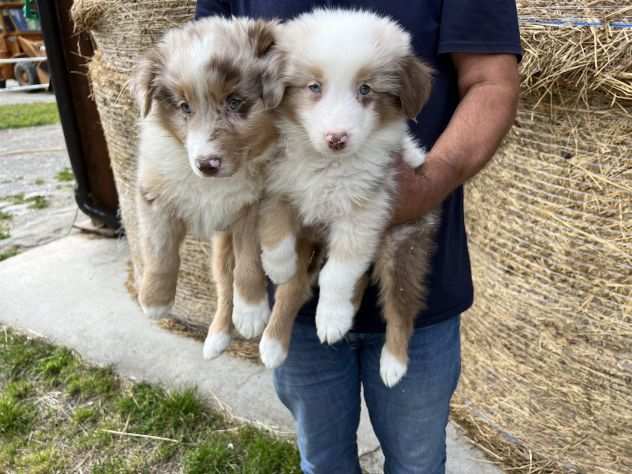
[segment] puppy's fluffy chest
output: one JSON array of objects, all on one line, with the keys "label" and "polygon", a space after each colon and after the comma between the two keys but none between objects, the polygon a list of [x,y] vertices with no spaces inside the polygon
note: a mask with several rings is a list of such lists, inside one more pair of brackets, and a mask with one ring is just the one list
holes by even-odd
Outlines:
[{"label": "puppy's fluffy chest", "polygon": [[[199,183],[191,182],[182,186],[189,186],[190,193],[181,193],[180,200],[176,205],[177,211],[180,216],[190,227],[191,233],[197,237],[206,239],[216,231],[227,230],[238,218],[245,207],[257,202],[262,192],[262,179],[258,176],[253,176],[249,179],[239,175],[247,174],[239,172],[236,176],[228,178],[217,178],[209,180],[208,187],[202,188]],[[195,181],[196,177],[191,177],[191,181]]]},{"label": "puppy's fluffy chest", "polygon": [[359,211],[376,207],[380,208],[389,207],[395,181],[395,171],[388,151],[380,148],[367,149],[360,154],[351,155],[334,159],[320,155],[308,147],[294,144],[286,147],[283,151],[286,156],[272,162],[268,175],[268,185],[271,191],[287,195],[298,210],[305,225],[325,225],[337,220],[348,218]]},{"label": "puppy's fluffy chest", "polygon": [[141,123],[141,133],[139,151],[139,174],[142,191],[149,200],[156,200],[169,209],[177,217],[183,220],[197,238],[209,238],[215,231],[227,229],[239,216],[241,211],[247,206],[257,202],[261,195],[264,183],[263,167],[273,147],[257,159],[245,164],[235,175],[227,178],[200,178],[193,173],[187,159],[187,152],[183,145],[169,135],[157,124],[149,119]]}]

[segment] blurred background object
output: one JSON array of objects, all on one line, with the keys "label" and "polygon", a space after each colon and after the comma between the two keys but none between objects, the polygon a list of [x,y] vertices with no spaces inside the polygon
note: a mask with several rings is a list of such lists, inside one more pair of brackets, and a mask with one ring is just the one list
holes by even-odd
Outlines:
[{"label": "blurred background object", "polygon": [[45,48],[39,19],[39,10],[36,2],[32,0],[24,2],[0,2],[0,88],[6,88],[9,80],[13,79],[17,81],[19,90],[36,90],[49,88],[49,74]]}]

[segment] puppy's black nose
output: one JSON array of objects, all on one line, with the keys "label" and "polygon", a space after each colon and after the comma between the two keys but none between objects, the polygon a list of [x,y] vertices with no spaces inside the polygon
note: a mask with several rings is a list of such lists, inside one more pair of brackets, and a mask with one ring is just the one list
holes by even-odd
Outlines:
[{"label": "puppy's black nose", "polygon": [[222,163],[222,158],[218,156],[211,156],[199,159],[196,160],[196,165],[199,171],[206,176],[215,176],[219,171],[221,167]]},{"label": "puppy's black nose", "polygon": [[334,151],[338,151],[343,150],[346,146],[348,139],[348,135],[345,131],[340,133],[327,133],[325,138],[330,149]]}]

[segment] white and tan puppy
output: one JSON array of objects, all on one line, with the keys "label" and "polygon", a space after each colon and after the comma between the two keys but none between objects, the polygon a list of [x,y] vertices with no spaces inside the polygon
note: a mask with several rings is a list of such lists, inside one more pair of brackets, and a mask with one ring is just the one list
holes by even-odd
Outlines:
[{"label": "white and tan puppy", "polygon": [[[415,119],[430,94],[431,70],[413,55],[409,34],[393,21],[369,12],[344,10],[317,10],[285,24],[278,45],[286,53],[288,86],[280,110],[280,127],[285,153],[270,165],[267,183],[268,200],[261,224],[264,269],[274,279],[282,281],[299,268],[293,280],[306,278],[300,272],[307,266],[300,260],[310,252],[292,250],[301,246],[301,238],[315,235],[299,230],[291,218],[284,217],[296,210],[300,224],[323,232],[327,260],[318,277],[320,293],[316,316],[317,331],[322,342],[335,343],[349,331],[366,284],[366,272],[375,262],[375,278],[380,283],[382,306],[387,324],[386,341],[381,360],[381,376],[389,387],[398,382],[407,370],[408,343],[417,313],[423,308],[425,293],[424,279],[428,269],[436,220],[434,213],[415,225],[389,229],[396,186],[396,161],[393,154],[400,152],[413,166],[419,166],[425,157],[407,134],[407,119]],[[261,341],[262,356],[280,346],[286,349],[292,321],[285,313],[282,325],[273,315]],[[284,353],[275,362],[284,360]]]},{"label": "white and tan puppy", "polygon": [[278,135],[270,111],[280,103],[283,93],[280,77],[283,59],[275,45],[278,24],[270,22],[236,19],[210,18],[187,24],[168,32],[156,46],[146,53],[138,65],[133,87],[141,111],[137,203],[143,270],[139,291],[139,301],[146,314],[159,317],[168,312],[174,300],[179,262],[179,248],[187,229],[199,239],[213,239],[212,267],[218,295],[217,310],[204,347],[204,354],[208,359],[219,355],[230,342],[231,318],[239,332],[246,337],[254,337],[262,331],[270,313],[256,235],[257,206],[264,186],[263,170],[266,161],[275,153]]}]

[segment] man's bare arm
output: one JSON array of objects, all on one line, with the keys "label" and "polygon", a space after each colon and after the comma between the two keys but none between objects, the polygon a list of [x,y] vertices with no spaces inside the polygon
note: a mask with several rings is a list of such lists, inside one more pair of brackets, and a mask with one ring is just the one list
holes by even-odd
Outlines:
[{"label": "man's bare arm", "polygon": [[415,221],[432,209],[436,207],[455,189],[480,171],[490,160],[514,121],[519,95],[519,76],[516,58],[512,55],[453,54],[452,58],[458,73],[458,83],[461,100],[448,126],[428,153],[426,161],[418,174],[404,164],[400,165],[399,196],[393,219],[394,225]]}]

